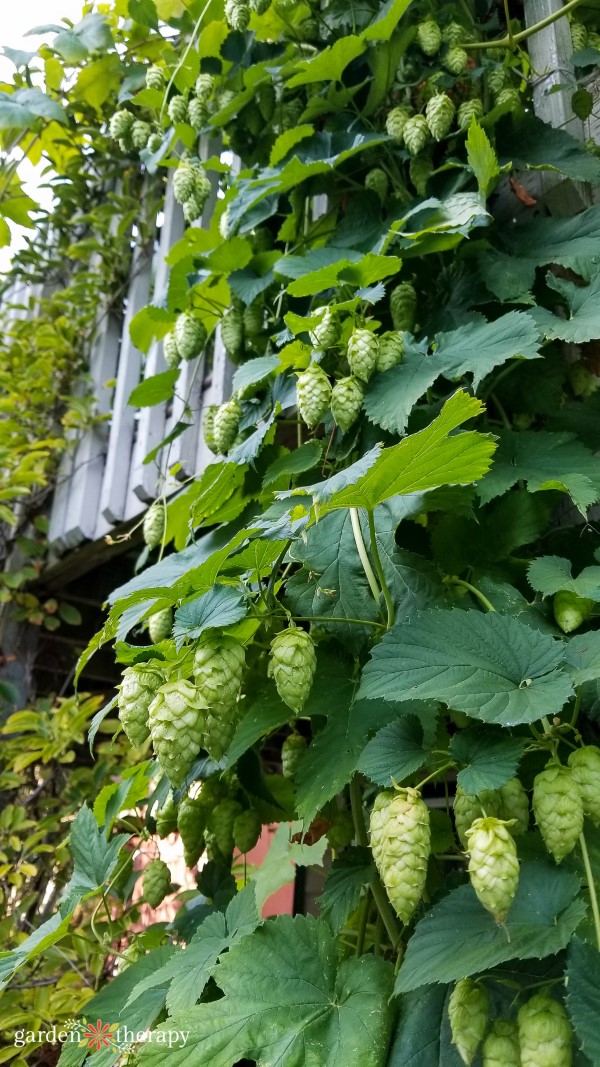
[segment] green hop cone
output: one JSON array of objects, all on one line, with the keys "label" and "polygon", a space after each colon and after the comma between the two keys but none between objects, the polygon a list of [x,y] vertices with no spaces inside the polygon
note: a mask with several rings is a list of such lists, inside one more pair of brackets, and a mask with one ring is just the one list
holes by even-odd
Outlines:
[{"label": "green hop cone", "polygon": [[171,637],[173,622],[173,615],[171,607],[166,608],[152,614],[148,620],[148,631],[151,643],[156,644]]},{"label": "green hop cone", "polygon": [[349,846],[353,840],[354,836],[354,825],[352,815],[349,810],[341,811],[337,814],[327,832],[327,839],[331,848],[338,851]]},{"label": "green hop cone", "polygon": [[405,106],[397,106],[390,111],[386,118],[386,132],[400,145],[404,139],[404,131],[407,121],[413,114],[412,108]]},{"label": "green hop cone", "polygon": [[184,312],[178,316],[175,325],[175,336],[179,353],[184,360],[190,360],[200,355],[207,341],[207,332],[202,321],[190,314]]},{"label": "green hop cone", "polygon": [[194,654],[193,671],[196,683],[208,705],[224,703],[228,704],[236,701],[241,686],[245,663],[245,650],[243,645],[234,638],[208,632],[201,637]]},{"label": "green hop cone", "polygon": [[226,312],[221,321],[221,335],[223,343],[228,354],[234,360],[238,358],[242,354],[244,338],[243,325],[243,314],[237,307],[232,307]]},{"label": "green hop cone", "polygon": [[376,167],[371,169],[366,175],[364,184],[366,189],[374,192],[383,204],[387,198],[389,187],[389,181],[386,173],[380,168]]},{"label": "green hop cone", "polygon": [[503,88],[507,86],[510,76],[506,68],[495,66],[487,72],[487,83],[489,91],[493,96],[497,96]]},{"label": "green hop cone", "polygon": [[156,132],[151,134],[150,138],[148,140],[147,149],[150,154],[154,154],[160,150],[162,146],[163,142],[162,135]]},{"label": "green hop cone", "polygon": [[497,1019],[492,1024],[489,1032],[485,1038],[482,1048],[483,1067],[521,1067],[521,1062],[518,1026],[516,1022],[509,1020]]},{"label": "green hop cone", "polygon": [[175,787],[181,786],[197,755],[203,744],[206,715],[206,703],[197,689],[190,682],[183,680],[175,680],[162,685],[150,704],[148,722],[155,753],[160,765]]},{"label": "green hop cone", "polygon": [[348,362],[353,375],[364,382],[368,382],[376,366],[379,348],[379,342],[377,336],[368,329],[354,329],[348,341],[347,356]]},{"label": "green hop cone", "polygon": [[281,108],[281,124],[282,130],[294,129],[298,124],[305,108],[303,98],[297,97],[290,100],[285,101]]},{"label": "green hop cone", "polygon": [[167,110],[170,121],[175,125],[186,122],[187,118],[188,106],[185,97],[181,95],[175,95],[169,102]]},{"label": "green hop cone", "polygon": [[178,349],[176,338],[174,332],[170,331],[163,339],[163,353],[166,364],[171,369],[177,368],[181,361],[181,356]]},{"label": "green hop cone", "polygon": [[502,89],[498,94],[495,102],[497,106],[504,105],[509,105],[512,110],[520,109],[522,101],[518,90],[513,87],[509,86]]},{"label": "green hop cone", "polygon": [[454,805],[454,817],[458,838],[464,849],[467,845],[467,832],[476,820],[483,815],[499,817],[501,809],[500,795],[494,790],[483,791],[479,794],[470,794],[465,792],[458,783],[456,790]]},{"label": "green hop cone", "polygon": [[210,112],[208,106],[204,100],[194,97],[189,101],[188,108],[188,122],[198,134],[207,124],[210,116]]},{"label": "green hop cone", "polygon": [[218,405],[211,405],[203,411],[202,422],[202,429],[204,440],[207,446],[213,454],[218,454],[218,448],[214,436],[214,425],[216,414],[218,410]]},{"label": "green hop cone", "polygon": [[430,849],[430,829],[428,808],[416,790],[408,788],[379,793],[375,799],[370,821],[371,845],[374,859],[391,904],[401,920],[406,924],[410,922],[421,900],[425,883]]},{"label": "green hop cone", "polygon": [[250,0],[250,5],[253,11],[254,11],[259,15],[264,14],[269,8],[271,4],[271,0]]},{"label": "green hop cone", "polygon": [[247,29],[250,18],[250,7],[246,0],[225,0],[224,12],[227,23],[232,30],[236,31],[243,32]]},{"label": "green hop cone", "polygon": [[426,150],[411,158],[409,168],[409,173],[410,179],[419,196],[423,196],[426,194],[427,184],[433,172],[434,168],[432,155],[430,150]]},{"label": "green hop cone", "polygon": [[477,97],[463,101],[458,108],[457,117],[457,125],[460,130],[464,130],[469,128],[473,119],[478,122],[483,116],[483,103],[481,99]]},{"label": "green hop cone", "polygon": [[442,43],[442,33],[439,26],[431,17],[418,24],[416,38],[419,46],[425,55],[430,56],[436,55],[440,48]]},{"label": "green hop cone", "polygon": [[451,73],[456,76],[463,74],[468,68],[468,54],[464,49],[458,46],[448,47],[445,53],[443,61],[445,68]]},{"label": "green hop cone", "polygon": [[323,316],[321,320],[310,332],[310,337],[311,341],[316,348],[325,349],[332,347],[337,344],[339,337],[339,328],[333,312],[328,307],[317,307],[311,313],[311,317],[316,317],[318,314]]},{"label": "green hop cone", "polygon": [[197,98],[201,100],[207,100],[212,94],[215,84],[214,78],[211,74],[205,73],[200,73],[196,79],[194,91]]},{"label": "green hop cone", "polygon": [[201,218],[203,209],[194,193],[183,205],[183,213],[186,223],[190,224]]},{"label": "green hop cone", "polygon": [[242,410],[238,400],[233,398],[218,408],[215,414],[213,431],[218,453],[226,454],[232,446],[237,436]]},{"label": "green hop cone", "polygon": [[489,1010],[489,999],[486,989],[469,978],[464,978],[457,982],[449,999],[448,1010],[452,1040],[463,1062],[470,1067],[483,1040],[487,1026]]},{"label": "green hop cone", "polygon": [[183,161],[176,167],[173,177],[173,191],[175,199],[178,203],[183,204],[194,194],[195,188],[195,168],[190,162]]},{"label": "green hop cone", "polygon": [[281,750],[282,776],[287,779],[293,779],[301,759],[308,747],[306,739],[301,734],[293,733],[284,740]]},{"label": "green hop cone", "polygon": [[145,80],[146,87],[149,89],[158,90],[162,90],[164,86],[164,77],[162,69],[155,65],[150,65],[146,71]]},{"label": "green hop cone", "polygon": [[444,93],[438,93],[431,97],[426,106],[426,120],[430,133],[435,140],[439,141],[449,133],[453,123],[455,112],[454,104],[448,95]]},{"label": "green hop cone", "polygon": [[402,332],[395,332],[389,331],[380,336],[379,341],[379,346],[375,371],[382,373],[392,368],[401,362],[404,352],[404,336]]},{"label": "green hop cone", "polygon": [[229,703],[221,702],[210,707],[207,712],[205,728],[204,746],[213,760],[219,761],[230,746],[244,706],[234,699]]},{"label": "green hop cone", "polygon": [[571,770],[556,763],[551,763],[535,777],[533,788],[533,808],[536,821],[547,848],[558,864],[573,850],[582,832],[584,815],[582,799],[575,779]]},{"label": "green hop cone", "polygon": [[513,837],[527,832],[529,824],[529,802],[527,794],[521,783],[517,778],[513,778],[504,784],[497,792],[500,803],[499,817],[505,821],[512,821],[511,832]]},{"label": "green hop cone", "polygon": [[570,24],[571,37],[573,52],[578,52],[586,48],[588,44],[588,31],[585,24],[577,20],[573,19]]},{"label": "green hop cone", "polygon": [[177,826],[184,848],[184,857],[187,868],[191,868],[196,865],[205,848],[205,841],[204,836],[207,818],[207,805],[201,797],[195,798],[184,796],[180,802],[177,820]]},{"label": "green hop cone", "polygon": [[517,890],[519,877],[519,865],[515,843],[505,822],[492,816],[477,819],[466,832],[468,853],[470,857],[468,868],[471,883],[480,902],[493,916],[497,923],[504,923],[512,905]]},{"label": "green hop cone", "polygon": [[402,282],[391,291],[390,298],[390,312],[395,331],[414,331],[417,306],[417,294],[411,282]]},{"label": "green hop cone", "polygon": [[404,128],[404,143],[409,152],[413,156],[419,155],[426,146],[430,137],[428,124],[426,118],[421,115],[415,115],[406,121],[407,122]]},{"label": "green hop cone", "polygon": [[135,120],[131,129],[131,140],[134,147],[139,150],[146,148],[150,136],[152,132],[150,125],[142,120]]},{"label": "green hop cone", "polygon": [[553,610],[555,620],[562,632],[568,634],[579,628],[589,617],[593,609],[594,601],[580,596],[568,590],[561,590],[554,595]]},{"label": "green hop cone", "polygon": [[317,426],[328,410],[332,392],[332,388],[328,377],[319,365],[312,363],[299,377],[297,383],[297,400],[299,412],[304,423],[311,429]]},{"label": "green hop cone", "polygon": [[152,908],[157,908],[161,903],[169,891],[171,883],[171,874],[169,868],[165,862],[160,859],[153,859],[144,870],[143,875],[143,890],[145,899]]},{"label": "green hop cone", "polygon": [[233,826],[233,834],[234,844],[240,853],[244,854],[252,850],[257,843],[260,837],[262,829],[262,822],[259,815],[253,810],[247,810],[240,813],[235,819]]},{"label": "green hop cone", "polygon": [[230,798],[226,798],[218,803],[213,809],[209,818],[209,828],[219,852],[224,859],[230,857],[234,848],[234,825],[238,815],[242,813],[242,807],[238,802]]},{"label": "green hop cone", "polygon": [[283,702],[297,714],[301,712],[310,692],[316,667],[316,655],[313,642],[309,633],[298,627],[291,627],[277,634],[271,644],[268,674],[274,679],[277,690]]},{"label": "green hop cone", "polygon": [[246,307],[243,313],[243,326],[244,332],[248,337],[253,338],[257,337],[262,333],[264,326],[264,311],[261,302],[254,302]]},{"label": "green hop cone", "polygon": [[465,39],[466,32],[463,26],[453,21],[443,28],[442,33],[443,40],[445,43],[453,46],[458,44]]},{"label": "green hop cone", "polygon": [[164,677],[160,671],[149,664],[136,664],[125,669],[118,695],[118,711],[120,720],[127,737],[134,747],[141,747],[149,736],[148,715],[149,707],[158,689],[164,682]]},{"label": "green hop cone", "polygon": [[162,542],[166,526],[166,510],[162,501],[155,501],[150,507],[146,513],[143,521],[142,528],[143,536],[145,544],[151,549],[155,548]]},{"label": "green hop cone", "polygon": [[573,1061],[572,1038],[572,1030],[566,1011],[562,1004],[550,997],[545,993],[537,993],[523,1004],[518,1013],[518,1026],[521,1060],[521,1067],[571,1067]]},{"label": "green hop cone", "polygon": [[568,764],[581,796],[584,814],[590,818],[596,826],[600,825],[600,749],[595,746],[586,746],[572,752],[568,759]]},{"label": "green hop cone", "polygon": [[364,399],[364,387],[356,377],[348,376],[338,381],[333,388],[331,396],[331,412],[337,426],[345,433],[353,425],[361,412]]},{"label": "green hop cone", "polygon": [[111,117],[109,125],[109,133],[111,138],[116,141],[125,140],[129,137],[134,121],[134,116],[127,109],[122,109],[115,112]]},{"label": "green hop cone", "polygon": [[156,830],[160,838],[164,838],[168,836],[177,829],[178,809],[172,791],[170,791],[163,805],[158,810],[155,817],[156,825]]}]

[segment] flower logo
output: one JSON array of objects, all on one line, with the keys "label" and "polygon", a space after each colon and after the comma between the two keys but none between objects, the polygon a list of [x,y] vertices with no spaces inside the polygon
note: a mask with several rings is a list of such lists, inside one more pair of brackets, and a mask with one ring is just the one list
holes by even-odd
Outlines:
[{"label": "flower logo", "polygon": [[103,1048],[107,1048],[114,1047],[115,1041],[113,1035],[117,1028],[117,1024],[103,1024],[102,1020],[98,1019],[95,1024],[91,1023],[86,1023],[82,1036],[81,1046],[85,1044],[91,1049],[95,1051],[99,1051]]}]

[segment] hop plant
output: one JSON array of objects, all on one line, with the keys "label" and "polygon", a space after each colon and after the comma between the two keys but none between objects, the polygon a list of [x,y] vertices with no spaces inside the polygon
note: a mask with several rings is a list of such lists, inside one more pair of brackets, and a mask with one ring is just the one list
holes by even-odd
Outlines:
[{"label": "hop plant", "polygon": [[500,804],[500,816],[503,820],[512,822],[511,833],[513,837],[527,832],[529,824],[529,801],[525,790],[518,778],[513,778],[504,784],[498,791],[498,796]]},{"label": "hop plant", "polygon": [[447,49],[444,56],[443,62],[446,69],[451,73],[456,76],[463,74],[468,68],[468,55],[465,50],[458,46],[454,46]]},{"label": "hop plant", "polygon": [[411,158],[409,165],[409,173],[410,179],[418,194],[421,196],[425,195],[428,181],[431,176],[434,169],[432,155],[430,150],[426,150]]},{"label": "hop plant", "polygon": [[297,714],[301,712],[310,692],[316,667],[316,655],[312,639],[309,633],[298,627],[291,627],[277,634],[271,644],[268,674],[274,679],[277,690],[283,702]]},{"label": "hop plant", "polygon": [[200,73],[196,79],[194,91],[197,98],[205,101],[210,97],[214,89],[215,82],[213,75],[206,73]]},{"label": "hop plant", "polygon": [[177,826],[184,848],[184,859],[187,867],[191,868],[196,865],[205,848],[205,840],[204,836],[207,818],[207,807],[205,802],[201,797],[195,798],[184,796],[180,803],[177,818]]},{"label": "hop plant", "polygon": [[174,786],[181,786],[203,742],[206,714],[206,703],[201,694],[190,682],[183,680],[174,680],[161,686],[150,705],[148,719],[150,732],[156,756],[162,768]]},{"label": "hop plant", "polygon": [[533,792],[533,808],[536,821],[547,848],[558,864],[571,852],[577,843],[583,828],[583,819],[584,815],[582,799],[572,770],[552,762],[534,779]]},{"label": "hop plant", "polygon": [[310,333],[310,337],[313,344],[316,348],[325,349],[332,347],[337,344],[339,337],[339,328],[333,313],[329,308],[317,307],[311,314],[312,316],[323,315],[321,321],[314,327]]},{"label": "hop plant", "polygon": [[301,734],[293,733],[286,738],[282,745],[281,751],[282,773],[284,778],[294,779],[298,765],[307,748],[307,741]]},{"label": "hop plant", "polygon": [[237,437],[242,410],[238,400],[233,398],[220,406],[215,413],[213,430],[215,443],[219,454],[226,454],[229,450]]},{"label": "hop plant", "polygon": [[162,806],[158,810],[155,817],[156,823],[156,829],[159,837],[164,838],[168,836],[177,829],[178,813],[178,808],[171,790]]},{"label": "hop plant", "polygon": [[588,41],[588,31],[585,24],[577,20],[573,19],[570,24],[571,40],[572,42],[573,52],[578,52],[586,48]]},{"label": "hop plant", "polygon": [[225,0],[225,6],[224,11],[226,20],[230,28],[235,31],[243,32],[247,29],[250,18],[250,8],[248,3],[243,0]]},{"label": "hop plant", "polygon": [[111,138],[117,141],[126,140],[130,135],[134,121],[134,117],[131,112],[125,109],[121,109],[112,114],[109,125],[109,133]]},{"label": "hop plant", "polygon": [[207,337],[207,331],[202,322],[191,314],[184,312],[178,316],[175,325],[175,335],[178,350],[183,360],[190,360],[198,356],[206,345]]},{"label": "hop plant", "polygon": [[476,819],[466,833],[468,850],[470,858],[468,868],[471,883],[480,902],[493,916],[497,923],[504,923],[512,904],[517,890],[519,877],[519,865],[515,843],[505,822],[492,816]]},{"label": "hop plant", "polygon": [[387,371],[401,362],[404,352],[404,333],[388,331],[379,337],[379,345],[376,366],[376,372],[381,373]]},{"label": "hop plant", "polygon": [[454,803],[454,816],[457,833],[462,846],[466,848],[467,844],[467,832],[476,820],[483,815],[500,817],[500,797],[495,791],[484,791],[478,795],[466,793],[461,786],[457,785]]},{"label": "hop plant", "polygon": [[145,82],[147,89],[162,90],[164,86],[164,76],[161,68],[155,65],[150,65],[146,71]]},{"label": "hop plant", "polygon": [[171,636],[173,621],[173,615],[171,607],[166,607],[160,611],[153,613],[148,620],[148,631],[150,640],[153,644],[157,644]]},{"label": "hop plant", "polygon": [[243,329],[243,314],[237,307],[231,307],[225,314],[221,321],[221,336],[227,353],[234,359],[240,356],[243,350],[243,342],[244,338]]},{"label": "hop plant", "polygon": [[193,672],[196,684],[208,705],[223,704],[230,704],[236,701],[242,681],[245,662],[245,650],[243,645],[234,638],[211,633],[202,636],[194,654]]},{"label": "hop plant", "polygon": [[387,197],[389,186],[389,181],[386,173],[380,168],[376,167],[371,169],[366,175],[364,184],[366,189],[374,192],[383,204]]},{"label": "hop plant", "polygon": [[479,97],[474,97],[462,102],[459,106],[457,114],[457,124],[460,130],[464,130],[469,128],[473,119],[479,121],[483,115],[483,102]]},{"label": "hop plant", "polygon": [[404,141],[404,130],[407,122],[414,112],[410,107],[401,105],[392,109],[388,114],[386,118],[386,130],[389,136],[393,138],[399,145]]},{"label": "hop plant", "polygon": [[568,590],[560,590],[553,598],[553,612],[556,623],[564,633],[568,634],[579,628],[589,617],[593,609],[594,601],[580,596]]},{"label": "hop plant", "polygon": [[249,338],[254,338],[262,333],[264,322],[264,314],[262,305],[258,302],[254,302],[246,307],[243,313],[243,326],[244,332]]},{"label": "hop plant", "polygon": [[214,425],[216,414],[218,410],[218,405],[211,405],[203,411],[202,424],[202,430],[205,443],[213,454],[218,454],[218,449],[214,435]]},{"label": "hop plant", "polygon": [[364,387],[356,377],[350,376],[339,380],[333,388],[331,396],[331,412],[337,426],[345,432],[352,426],[358,417],[362,408],[364,397]]},{"label": "hop plant", "polygon": [[297,400],[299,413],[305,424],[311,429],[317,426],[328,410],[332,392],[332,388],[328,377],[318,364],[312,363],[299,377],[297,383]]},{"label": "hop plant", "polygon": [[427,121],[425,117],[421,115],[415,115],[407,120],[404,129],[404,143],[409,152],[412,156],[416,156],[424,149],[428,142],[429,138],[429,129]]},{"label": "hop plant", "polygon": [[242,806],[232,798],[226,798],[217,804],[212,810],[209,820],[209,827],[221,856],[227,858],[232,854],[234,847],[234,825],[237,818],[242,812]]},{"label": "hop plant", "polygon": [[403,923],[409,923],[421,899],[425,883],[430,849],[430,830],[428,809],[416,790],[409,788],[395,791],[390,790],[377,794],[370,819],[371,845],[374,859],[391,904]]},{"label": "hop plant", "polygon": [[257,843],[260,837],[262,829],[262,822],[259,815],[253,809],[249,809],[236,816],[233,826],[233,834],[234,844],[240,853],[244,854],[252,850]]},{"label": "hop plant", "polygon": [[189,101],[188,108],[188,120],[194,131],[198,133],[206,126],[210,114],[209,109],[204,99],[194,97]]},{"label": "hop plant", "polygon": [[457,982],[449,999],[448,1010],[452,1039],[463,1062],[470,1067],[483,1040],[487,1026],[489,1010],[489,999],[486,989],[480,984],[476,983],[470,978],[464,978]]},{"label": "hop plant", "polygon": [[424,54],[430,57],[436,55],[440,48],[442,43],[442,33],[439,26],[432,18],[428,18],[420,23],[417,28],[417,42]]},{"label": "hop plant", "polygon": [[145,869],[143,875],[143,888],[144,896],[148,904],[153,908],[157,908],[162,902],[169,891],[171,883],[171,874],[169,868],[165,862],[158,858],[151,861]]},{"label": "hop plant", "polygon": [[186,122],[187,118],[188,108],[187,101],[183,95],[175,95],[169,102],[167,110],[170,121],[175,125]]},{"label": "hop plant", "polygon": [[522,1067],[572,1067],[572,1032],[570,1023],[564,1006],[543,992],[533,995],[518,1011],[518,1029]]},{"label": "hop plant", "polygon": [[482,1048],[483,1067],[521,1067],[521,1060],[518,1027],[517,1023],[511,1020],[497,1019],[492,1024],[489,1032],[485,1038]]},{"label": "hop plant", "polygon": [[573,751],[568,758],[568,765],[581,797],[584,815],[588,816],[596,826],[600,825],[600,749],[595,746],[586,746]]},{"label": "hop plant", "polygon": [[181,356],[178,349],[175,333],[171,331],[163,337],[163,352],[165,361],[168,367],[172,369],[178,367],[181,361]]},{"label": "hop plant", "polygon": [[417,306],[417,294],[411,282],[402,282],[391,291],[390,298],[390,312],[395,331],[414,331]]},{"label": "hop plant", "polygon": [[348,342],[347,355],[348,362],[353,375],[366,383],[372,374],[377,362],[379,347],[378,337],[368,329],[354,329]]},{"label": "hop plant", "polygon": [[118,695],[118,702],[119,717],[125,732],[129,740],[134,747],[141,747],[149,736],[148,710],[156,692],[165,680],[161,671],[149,664],[137,664],[127,668],[124,672]]},{"label": "hop plant", "polygon": [[453,123],[455,112],[454,104],[448,95],[444,93],[437,93],[428,100],[426,107],[426,121],[430,132],[432,136],[436,141],[440,141],[450,130]]},{"label": "hop plant", "polygon": [[164,504],[160,501],[155,501],[147,511],[143,521],[142,527],[143,537],[146,545],[151,549],[157,547],[162,541],[164,536],[166,525],[166,510]]},{"label": "hop plant", "polygon": [[178,164],[173,176],[173,191],[175,199],[178,203],[183,204],[195,193],[195,167],[188,161],[183,161]]}]

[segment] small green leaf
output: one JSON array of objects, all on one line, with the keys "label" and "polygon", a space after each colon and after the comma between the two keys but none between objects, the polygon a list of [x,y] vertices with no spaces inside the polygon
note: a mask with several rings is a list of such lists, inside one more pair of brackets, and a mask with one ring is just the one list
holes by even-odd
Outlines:
[{"label": "small green leaf", "polygon": [[501,173],[497,158],[486,133],[474,118],[469,128],[466,143],[468,161],[477,179],[480,193],[487,199],[495,187]]},{"label": "small green leaf", "polygon": [[339,39],[331,46],[325,47],[313,58],[309,60],[301,60],[296,64],[300,72],[288,80],[287,84],[290,88],[300,85],[311,84],[322,81],[329,82],[339,80],[346,67],[351,62],[365,50],[367,44],[359,36],[349,35]]},{"label": "small green leaf", "polygon": [[499,788],[515,775],[526,744],[523,739],[509,736],[506,730],[497,730],[490,726],[484,728],[475,726],[465,729],[454,735],[450,747],[451,753],[458,762],[464,765],[458,774],[458,782],[465,792],[474,794]]},{"label": "small green leaf", "polygon": [[577,634],[569,639],[566,644],[565,661],[569,667],[575,686],[600,678],[600,629],[584,634]]},{"label": "small green leaf", "polygon": [[390,788],[393,780],[400,784],[422,766],[427,759],[428,753],[423,743],[424,732],[423,727],[416,715],[406,715],[380,730],[367,745],[358,760],[358,769],[375,783]]},{"label": "small green leaf", "polygon": [[594,104],[594,97],[586,88],[580,88],[571,95],[571,107],[575,115],[583,121],[587,120],[593,112]]},{"label": "small green leaf", "polygon": [[128,400],[129,405],[135,407],[151,407],[170,399],[173,394],[173,390],[179,374],[179,370],[175,368],[144,379],[132,392]]},{"label": "small green leaf", "polygon": [[570,561],[562,557],[554,556],[545,556],[536,558],[530,563],[527,574],[530,585],[545,597],[553,594],[560,590],[567,590],[580,596],[600,601],[600,566],[590,566],[583,569],[576,578],[572,577]]},{"label": "small green leaf", "polygon": [[242,391],[252,385],[260,383],[280,367],[280,362],[278,356],[272,355],[270,356],[264,356],[249,360],[236,370],[234,375],[232,388],[234,392]]},{"label": "small green leaf", "polygon": [[241,595],[237,590],[229,586],[215,585],[212,589],[186,603],[176,611],[173,629],[173,636],[178,643],[186,639],[195,640],[208,628],[223,628],[239,621],[246,615],[247,608]]},{"label": "small green leaf", "polygon": [[98,829],[93,812],[85,805],[78,813],[72,825],[70,837],[70,850],[74,860],[74,869],[70,880],[64,891],[61,902],[62,913],[72,910],[81,899],[98,891],[99,887],[103,886],[115,869],[119,852],[122,846],[129,840],[131,835],[119,834],[108,840],[103,830]]},{"label": "small green leaf", "polygon": [[167,309],[148,304],[138,312],[132,319],[129,327],[131,339],[136,347],[146,355],[155,338],[162,338],[172,327],[174,323],[174,317]]},{"label": "small green leaf", "polygon": [[324,447],[319,440],[312,440],[305,443],[293,451],[282,455],[268,467],[263,479],[263,487],[267,488],[277,482],[280,478],[292,476],[312,469],[320,461]]},{"label": "small green leaf", "polygon": [[537,307],[531,312],[539,326],[547,338],[561,340],[575,344],[579,344],[596,339],[600,334],[600,271],[596,271],[587,286],[578,285],[567,279],[559,278],[550,273],[545,277],[549,287],[560,294],[568,308],[568,316],[555,315],[545,308]]},{"label": "small green leaf", "polygon": [[329,921],[334,931],[339,931],[345,924],[348,918],[359,904],[363,888],[368,882],[374,872],[371,851],[365,847],[351,847],[343,851],[333,862],[328,872],[323,892],[319,898],[320,914]]},{"label": "small green leaf", "polygon": [[586,515],[588,508],[600,498],[600,466],[592,451],[587,448],[572,433],[549,433],[542,430],[517,432],[510,430],[499,431],[499,443],[492,470],[477,487],[479,498],[485,503],[504,493],[519,481],[525,481],[529,492],[556,490],[568,493],[582,514]]}]

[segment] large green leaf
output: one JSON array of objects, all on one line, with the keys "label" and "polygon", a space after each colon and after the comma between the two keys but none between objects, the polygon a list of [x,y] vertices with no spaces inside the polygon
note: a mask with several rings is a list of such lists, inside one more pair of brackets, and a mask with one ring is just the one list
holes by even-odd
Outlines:
[{"label": "large green leaf", "polygon": [[483,128],[473,119],[470,125],[466,141],[467,157],[470,166],[477,179],[480,192],[484,198],[488,197],[497,183],[501,173],[496,154]]},{"label": "large green leaf", "polygon": [[451,1040],[447,1008],[449,990],[447,986],[434,985],[417,991],[410,992],[401,999],[401,1014],[393,1040],[387,1067],[463,1067],[463,1062]]},{"label": "large green leaf", "polygon": [[329,82],[340,79],[343,72],[350,62],[362,53],[367,45],[359,36],[350,35],[339,39],[334,44],[323,49],[313,58],[306,60],[301,60],[297,65],[299,71],[286,84],[290,87],[324,81]]},{"label": "large green leaf", "polygon": [[0,129],[21,129],[31,127],[38,118],[50,119],[63,124],[67,121],[62,107],[54,100],[40,89],[36,88],[22,88],[12,93],[0,92]]},{"label": "large green leaf", "polygon": [[600,955],[596,946],[585,942],[576,936],[569,945],[567,975],[567,1007],[580,1046],[594,1064],[600,1063],[600,1031],[598,1025],[600,1013]]},{"label": "large green leaf", "polygon": [[496,146],[501,163],[512,163],[514,167],[554,169],[577,181],[600,184],[600,161],[581,142],[562,129],[554,128],[535,116],[532,111],[528,110],[519,115],[511,114],[502,118],[496,127]]},{"label": "large green leaf", "polygon": [[85,1008],[86,1018],[95,1019],[100,1018],[111,1023],[120,1022],[131,1031],[140,1032],[147,1030],[154,1024],[164,1009],[166,990],[166,983],[146,989],[129,1004],[129,998],[132,991],[147,977],[162,969],[175,951],[174,945],[166,945],[157,948],[126,968],[109,982],[90,1000],[86,1002]]},{"label": "large green leaf", "polygon": [[401,18],[408,8],[413,0],[388,0],[381,7],[376,17],[360,35],[364,40],[388,40],[396,29]]},{"label": "large green leaf", "polygon": [[107,881],[117,865],[119,851],[129,839],[131,835],[118,834],[108,839],[103,829],[99,829],[93,814],[86,805],[78,813],[71,827],[70,842],[70,851],[74,860],[74,869],[70,880],[64,891],[61,901],[61,914],[72,911],[75,906],[82,898],[94,893]]},{"label": "large green leaf", "polygon": [[527,574],[531,587],[545,596],[551,595],[560,590],[568,590],[580,596],[596,600],[600,599],[600,566],[593,566],[585,567],[576,577],[572,577],[572,566],[569,560],[556,556],[542,556],[532,561],[529,566]]},{"label": "large green leaf", "polygon": [[499,235],[504,246],[512,255],[530,264],[529,285],[533,280],[535,267],[555,263],[565,267],[571,267],[588,278],[596,273],[596,259],[600,229],[600,205],[596,205],[573,217],[541,217],[523,225],[512,227],[503,227]]},{"label": "large green leaf", "polygon": [[524,623],[498,613],[483,614],[477,611],[431,609],[418,615],[412,620],[396,625],[373,650],[371,659],[364,669],[359,696],[366,700],[404,701],[414,699],[431,699],[440,700],[483,721],[505,725],[533,722],[547,715],[558,714],[573,691],[569,675],[562,670],[564,651],[561,643],[532,629]]},{"label": "large green leaf", "polygon": [[[375,783],[389,788],[394,781],[400,784],[421,767],[428,758],[429,752],[424,743],[424,728],[418,716],[407,714],[381,729],[367,745],[361,755],[358,764],[358,769]],[[437,708],[433,704],[434,720]]]},{"label": "large green leaf", "polygon": [[454,735],[450,748],[451,753],[463,766],[457,776],[459,784],[465,792],[475,794],[487,790],[497,789],[514,777],[526,743],[524,739],[510,736],[505,729],[495,729],[489,726],[483,727],[470,727]]},{"label": "large green leaf", "polygon": [[556,315],[544,308],[538,307],[531,312],[546,338],[562,340],[574,344],[580,344],[600,337],[600,270],[592,278],[586,288],[571,281],[548,274],[546,280],[548,285],[562,296],[568,308],[568,317]]},{"label": "large green leaf", "polygon": [[450,982],[489,969],[507,960],[545,957],[562,951],[585,913],[585,901],[576,898],[580,881],[573,873],[542,861],[525,861],[521,864],[519,886],[505,925],[498,925],[479,902],[471,885],[464,885],[454,890],[430,910],[418,924],[408,946],[396,983],[396,993],[407,992],[429,984]]},{"label": "large green leaf", "polygon": [[[276,1064],[280,1067],[338,1067],[342,1064],[368,1062],[371,1067],[384,1067],[392,1018],[389,1001],[392,966],[369,955],[339,963],[337,946],[328,924],[308,917],[279,916],[231,949],[219,966],[215,977],[225,997],[192,1009],[158,1029],[191,1030],[186,1047],[169,1052],[169,1067],[206,1063],[214,1067],[227,1067],[244,1057],[253,1058],[260,1067]],[[145,1067],[164,1064],[164,1048],[155,1040],[141,1051],[140,1063]]]},{"label": "large green leaf", "polygon": [[570,638],[566,645],[565,660],[571,672],[574,684],[578,685],[600,678],[600,629],[584,634],[578,634]]},{"label": "large green leaf", "polygon": [[247,609],[239,591],[229,586],[215,585],[212,589],[189,601],[176,610],[173,631],[173,635],[177,640],[196,639],[208,628],[223,628],[239,621],[245,616]]}]

